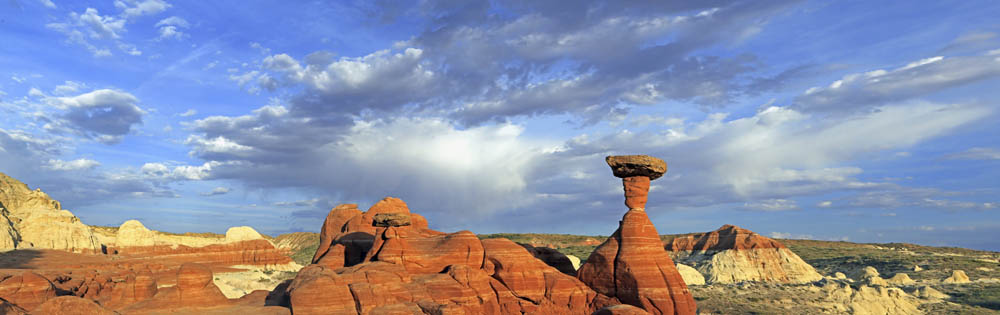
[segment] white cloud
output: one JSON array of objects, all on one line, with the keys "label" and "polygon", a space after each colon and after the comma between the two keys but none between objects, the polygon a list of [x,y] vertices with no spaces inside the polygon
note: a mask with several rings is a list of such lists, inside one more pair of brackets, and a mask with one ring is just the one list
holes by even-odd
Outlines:
[{"label": "white cloud", "polygon": [[863,73],[849,74],[825,87],[812,87],[796,99],[796,106],[808,112],[816,111],[827,112],[849,112],[861,109],[871,109],[886,103],[900,101],[937,92],[952,87],[1000,76],[1000,60],[987,56],[972,56],[946,57],[938,56],[916,61],[899,68],[891,70],[875,70]]},{"label": "white cloud", "polygon": [[80,89],[86,88],[86,84],[78,82],[70,81],[65,81],[65,83],[56,87],[53,91],[53,94],[63,96],[79,92]]},{"label": "white cloud", "polygon": [[821,201],[823,202],[819,202],[816,206],[822,208],[828,208],[832,206],[834,202],[830,201]]},{"label": "white cloud", "polygon": [[744,203],[744,208],[749,210],[770,211],[781,211],[800,210],[795,200],[781,199],[768,199],[764,200]]},{"label": "white cloud", "polygon": [[796,234],[784,232],[772,232],[768,235],[772,238],[785,239],[815,239],[814,235],[808,234]]},{"label": "white cloud", "polygon": [[53,9],[57,8],[56,4],[51,0],[39,0],[39,2],[48,8]]},{"label": "white cloud", "polygon": [[159,39],[182,39],[188,35],[181,31],[178,28],[188,28],[190,24],[185,19],[175,16],[171,16],[156,23],[155,27],[158,27],[159,33]]},{"label": "white cloud", "polygon": [[1000,150],[995,148],[979,147],[975,147],[962,152],[951,154],[944,157],[948,159],[961,160],[1000,160]]},{"label": "white cloud", "polygon": [[114,3],[115,7],[122,10],[122,15],[126,18],[133,18],[148,15],[153,15],[164,11],[173,5],[161,0],[116,0]]},{"label": "white cloud", "polygon": [[52,170],[63,171],[88,170],[100,166],[100,163],[94,160],[88,159],[78,159],[69,161],[65,161],[56,159],[50,159],[45,167]]},{"label": "white cloud", "polygon": [[221,162],[207,162],[199,166],[181,165],[171,167],[163,163],[146,163],[139,169],[146,178],[171,181],[183,181],[188,180],[195,181],[209,179],[212,174],[213,167],[217,167],[225,164]]},{"label": "white cloud", "polygon": [[46,98],[46,102],[64,112],[57,115],[59,119],[51,122],[48,128],[54,130],[69,128],[81,135],[109,144],[119,142],[123,136],[131,132],[133,127],[142,123],[142,118],[146,113],[136,105],[139,101],[136,97],[126,92],[107,89],[101,89],[75,96],[53,97]]},{"label": "white cloud", "polygon": [[183,113],[177,114],[181,117],[190,117],[197,114],[197,110],[193,109],[189,109]]},{"label": "white cloud", "polygon": [[223,195],[228,193],[232,190],[231,189],[227,187],[216,187],[211,190],[212,191],[202,193],[199,195],[206,196],[212,196]]}]

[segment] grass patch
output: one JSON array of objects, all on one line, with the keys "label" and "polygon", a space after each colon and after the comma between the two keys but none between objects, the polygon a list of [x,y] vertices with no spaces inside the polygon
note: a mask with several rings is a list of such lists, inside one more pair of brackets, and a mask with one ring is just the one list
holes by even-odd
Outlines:
[{"label": "grass patch", "polygon": [[300,265],[305,266],[311,264],[314,255],[318,248],[319,244],[318,242],[312,245],[307,246],[293,252],[291,255],[292,260]]}]

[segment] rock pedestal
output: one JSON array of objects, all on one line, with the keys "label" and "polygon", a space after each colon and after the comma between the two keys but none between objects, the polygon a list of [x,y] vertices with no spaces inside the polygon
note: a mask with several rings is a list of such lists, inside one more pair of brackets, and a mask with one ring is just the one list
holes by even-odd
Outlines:
[{"label": "rock pedestal", "polygon": [[578,271],[578,278],[597,292],[643,309],[651,314],[695,314],[696,308],[695,302],[682,277],[676,268],[672,260],[662,246],[658,233],[644,210],[649,188],[650,181],[660,177],[666,170],[666,164],[661,160],[647,156],[608,156],[607,161],[615,176],[623,178],[626,203],[630,210],[625,214],[618,229],[590,255],[587,261]]}]

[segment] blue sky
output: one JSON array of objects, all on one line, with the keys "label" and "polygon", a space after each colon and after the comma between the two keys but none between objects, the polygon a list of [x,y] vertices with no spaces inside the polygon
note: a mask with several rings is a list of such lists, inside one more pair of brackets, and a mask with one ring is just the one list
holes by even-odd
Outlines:
[{"label": "blue sky", "polygon": [[992,1],[876,3],[865,1],[672,1],[540,1],[300,2],[123,0],[90,2],[11,0],[0,7],[0,170],[52,195],[89,224],[114,225],[137,218],[151,228],[177,232],[224,231],[227,226],[249,225],[267,234],[318,230],[327,210],[338,203],[354,202],[365,208],[384,196],[400,197],[438,229],[447,231],[609,234],[625,210],[620,184],[604,163],[605,155],[646,153],[665,159],[671,170],[654,184],[647,209],[661,233],[697,232],[733,223],[769,236],[864,242],[906,242],[1000,250],[1000,69],[1000,4]]}]

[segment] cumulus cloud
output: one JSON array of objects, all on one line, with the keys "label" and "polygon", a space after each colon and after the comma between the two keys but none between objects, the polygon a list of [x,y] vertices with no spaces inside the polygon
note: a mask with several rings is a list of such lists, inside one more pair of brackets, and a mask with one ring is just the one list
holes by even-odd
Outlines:
[{"label": "cumulus cloud", "polygon": [[189,117],[193,116],[197,114],[197,110],[193,109],[188,109],[188,110],[182,113],[178,114],[178,116],[183,117]]},{"label": "cumulus cloud", "polygon": [[115,7],[122,10],[122,15],[126,18],[132,18],[147,15],[153,15],[164,11],[173,5],[161,0],[116,0],[114,3]]},{"label": "cumulus cloud", "polygon": [[78,134],[109,144],[120,142],[125,135],[132,131],[133,126],[142,124],[142,118],[145,112],[136,105],[139,101],[136,97],[126,92],[107,89],[102,89],[74,96],[45,98],[48,102],[62,111],[55,120],[49,122],[48,129],[53,130],[60,130],[66,127]]},{"label": "cumulus cloud", "polygon": [[850,207],[861,208],[894,209],[901,208],[923,208],[953,211],[962,210],[981,210],[992,209],[996,205],[995,201],[991,202],[957,200],[956,197],[963,197],[961,193],[933,188],[916,188],[891,185],[885,188],[856,194],[845,197],[844,200]]},{"label": "cumulus cloud", "polygon": [[48,8],[53,9],[57,8],[56,4],[53,1],[49,0],[39,0],[39,2],[43,5]]}]

